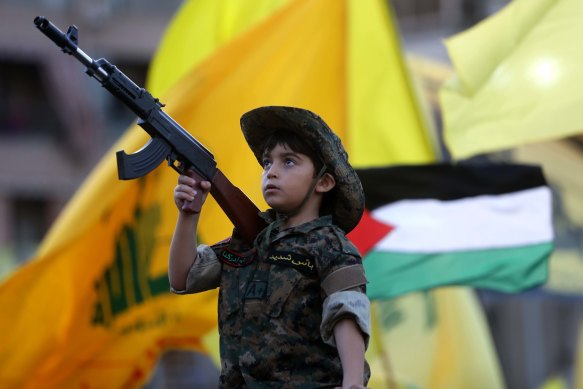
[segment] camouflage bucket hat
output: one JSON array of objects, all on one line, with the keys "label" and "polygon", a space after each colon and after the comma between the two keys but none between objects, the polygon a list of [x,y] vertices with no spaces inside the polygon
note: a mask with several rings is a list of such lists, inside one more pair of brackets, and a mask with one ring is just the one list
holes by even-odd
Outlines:
[{"label": "camouflage bucket hat", "polygon": [[275,106],[268,106],[255,109],[244,114],[241,118],[241,127],[245,138],[257,160],[262,163],[264,142],[268,139],[271,134],[279,130],[293,131],[315,149],[326,166],[328,172],[333,175],[336,181],[336,194],[333,199],[333,221],[348,234],[358,223],[364,211],[364,192],[359,178],[354,170],[348,162],[348,156],[339,138],[319,116],[308,110],[293,107]]}]

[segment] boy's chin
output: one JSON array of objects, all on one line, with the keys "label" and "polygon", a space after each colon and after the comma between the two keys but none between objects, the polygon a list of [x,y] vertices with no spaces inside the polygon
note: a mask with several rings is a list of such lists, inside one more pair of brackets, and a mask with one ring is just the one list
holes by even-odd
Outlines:
[{"label": "boy's chin", "polygon": [[268,206],[279,214],[284,215],[286,215],[292,211],[287,207],[286,207],[276,204],[271,203],[271,205],[268,201]]},{"label": "boy's chin", "polygon": [[297,208],[300,206],[300,202],[294,202],[291,204],[288,202],[272,201],[278,199],[270,198],[266,198],[266,202],[269,207],[278,213],[282,215],[286,215],[292,213],[297,212]]},{"label": "boy's chin", "polygon": [[277,212],[278,214],[285,215],[289,213],[290,211],[286,209],[281,207],[275,206],[270,205],[270,208]]}]

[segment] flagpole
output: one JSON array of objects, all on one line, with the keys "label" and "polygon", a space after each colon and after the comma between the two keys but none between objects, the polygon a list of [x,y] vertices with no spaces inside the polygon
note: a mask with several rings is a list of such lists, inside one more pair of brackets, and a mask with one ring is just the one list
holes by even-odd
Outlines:
[{"label": "flagpole", "polygon": [[378,316],[376,310],[378,303],[374,302],[371,311],[371,318],[373,322],[372,329],[372,337],[379,352],[383,368],[385,372],[387,377],[386,381],[387,389],[398,389],[397,383],[395,380],[391,362],[390,361],[390,357],[388,353],[385,349],[384,343],[381,337],[382,332],[378,330],[378,326],[383,324],[378,320]]}]

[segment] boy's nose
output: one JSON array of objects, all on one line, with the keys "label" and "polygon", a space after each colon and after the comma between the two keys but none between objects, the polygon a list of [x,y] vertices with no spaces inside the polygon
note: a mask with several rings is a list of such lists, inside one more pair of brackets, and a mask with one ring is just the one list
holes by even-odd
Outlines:
[{"label": "boy's nose", "polygon": [[272,178],[277,177],[277,167],[276,169],[275,164],[272,164],[269,168],[267,172],[267,176],[268,178]]}]

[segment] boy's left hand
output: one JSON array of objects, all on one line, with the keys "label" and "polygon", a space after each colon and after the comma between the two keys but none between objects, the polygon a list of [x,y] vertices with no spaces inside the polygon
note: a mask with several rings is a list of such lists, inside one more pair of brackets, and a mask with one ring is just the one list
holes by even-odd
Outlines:
[{"label": "boy's left hand", "polygon": [[200,213],[203,204],[211,188],[211,183],[206,181],[192,170],[189,170],[184,174],[179,175],[178,184],[175,188],[174,195],[175,202],[179,210],[184,213],[196,214]]}]

